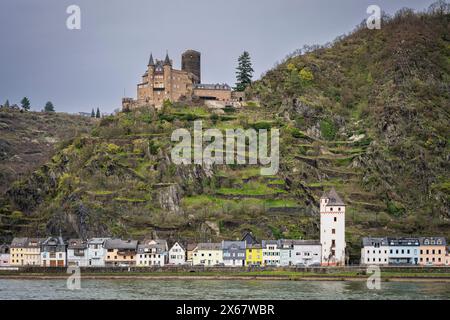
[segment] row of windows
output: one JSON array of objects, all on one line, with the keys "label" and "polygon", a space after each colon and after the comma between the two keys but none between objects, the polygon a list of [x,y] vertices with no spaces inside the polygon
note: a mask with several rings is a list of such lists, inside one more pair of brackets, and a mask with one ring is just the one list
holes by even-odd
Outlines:
[{"label": "row of windows", "polygon": [[225,257],[245,257],[245,254],[243,253],[234,253],[224,252],[223,255]]},{"label": "row of windows", "polygon": [[[433,262],[437,262],[436,261],[435,257],[432,257],[431,261]],[[430,262],[430,259],[428,257],[424,260],[427,262]],[[437,259],[439,263],[440,262],[442,261],[440,257]],[[420,258],[420,260],[422,263],[424,259],[422,258]]]},{"label": "row of windows", "polygon": [[[114,260],[117,260],[118,257],[116,256],[114,256]],[[130,256],[130,259],[133,260],[134,258],[134,256]],[[107,259],[111,259],[111,255],[110,257],[108,254]],[[127,256],[125,256],[122,258],[126,260],[127,258]]]},{"label": "row of windows", "polygon": [[141,262],[140,261],[140,265],[161,265],[161,261],[157,260],[159,261],[149,261],[145,260]]},{"label": "row of windows", "polygon": [[159,253],[158,255],[154,254],[153,255],[149,254],[150,255],[144,254],[145,255],[141,254],[140,256],[141,260],[143,258],[161,258],[161,256]]},{"label": "row of windows", "polygon": [[[442,254],[442,250],[420,250],[420,254],[423,255],[424,253],[428,255],[429,254],[433,254],[433,255],[437,253],[438,255]],[[393,254],[393,250],[391,248],[390,250],[390,254]],[[382,252],[382,250],[378,250],[378,253],[381,254]],[[410,254],[410,250],[408,248],[407,253],[408,254]],[[370,250],[367,250],[367,254],[370,254]],[[373,250],[373,254],[376,254],[376,250]],[[384,250],[384,254],[387,254],[387,250]],[[396,250],[396,254],[398,254],[400,250]],[[414,250],[414,254],[417,254],[417,250]],[[401,250],[401,253],[404,254],[404,251],[406,250]]]}]

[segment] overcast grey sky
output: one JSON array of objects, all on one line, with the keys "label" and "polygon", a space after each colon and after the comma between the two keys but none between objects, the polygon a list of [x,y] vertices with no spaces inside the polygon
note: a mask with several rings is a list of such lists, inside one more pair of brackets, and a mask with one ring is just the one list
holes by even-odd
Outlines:
[{"label": "overcast grey sky", "polygon": [[[176,69],[180,67],[181,53],[188,48],[202,52],[202,82],[207,83],[225,82],[234,86],[236,61],[243,49],[250,52],[257,78],[292,51],[306,44],[323,44],[351,30],[367,16],[366,10],[369,5],[376,4],[390,14],[403,7],[408,7],[418,10],[426,9],[434,0],[270,0],[85,0],[0,0],[0,104],[7,99],[12,103],[18,103],[24,95],[29,97],[34,110],[41,110],[46,101],[51,100],[58,111],[70,112],[89,111],[94,107],[100,107],[103,112],[111,112],[120,106],[124,90],[127,96],[136,97],[136,85],[145,70],[150,52],[157,58],[163,58],[167,49]],[[67,7],[73,3],[81,7],[81,30],[70,30],[66,29]]]}]

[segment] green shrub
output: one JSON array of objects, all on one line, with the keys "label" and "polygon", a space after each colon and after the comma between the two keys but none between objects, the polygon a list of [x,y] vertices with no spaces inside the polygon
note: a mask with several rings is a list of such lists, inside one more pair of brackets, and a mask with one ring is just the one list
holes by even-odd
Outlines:
[{"label": "green shrub", "polygon": [[320,123],[320,129],[322,137],[327,140],[332,140],[335,138],[337,130],[336,129],[334,123],[329,120],[322,120]]}]

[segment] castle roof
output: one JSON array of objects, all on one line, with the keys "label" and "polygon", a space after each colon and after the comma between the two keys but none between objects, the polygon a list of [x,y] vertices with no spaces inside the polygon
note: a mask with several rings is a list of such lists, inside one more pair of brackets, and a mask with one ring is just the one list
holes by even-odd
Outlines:
[{"label": "castle roof", "polygon": [[231,87],[227,84],[220,84],[216,83],[218,84],[195,84],[194,87],[196,89],[216,90],[231,90]]},{"label": "castle roof", "polygon": [[164,61],[164,65],[171,65],[171,63],[170,59],[168,55],[168,53],[166,53],[166,56]]},{"label": "castle roof", "polygon": [[152,54],[151,52],[148,64],[148,66],[154,66],[155,65],[154,60]]}]

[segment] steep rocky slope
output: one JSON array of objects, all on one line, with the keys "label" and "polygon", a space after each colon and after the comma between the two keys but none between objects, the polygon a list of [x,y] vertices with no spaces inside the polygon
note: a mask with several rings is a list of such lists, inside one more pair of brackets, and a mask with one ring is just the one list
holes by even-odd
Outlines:
[{"label": "steep rocky slope", "polygon": [[90,128],[94,126],[96,121],[92,119],[79,116],[59,113],[27,112],[22,112],[12,109],[0,108],[0,194],[4,193],[11,185],[11,183],[29,174],[47,162],[60,147],[79,134],[89,132]]}]

